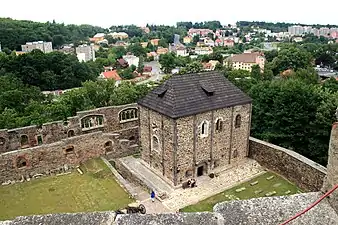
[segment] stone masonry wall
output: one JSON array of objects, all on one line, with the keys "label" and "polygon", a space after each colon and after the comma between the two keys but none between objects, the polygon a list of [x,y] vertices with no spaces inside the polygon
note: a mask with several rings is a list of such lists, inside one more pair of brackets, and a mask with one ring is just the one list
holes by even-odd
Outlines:
[{"label": "stone masonry wall", "polygon": [[150,135],[149,131],[150,127],[149,122],[149,111],[147,108],[140,106],[139,105],[139,110],[140,118],[139,116],[140,130],[140,139],[141,157],[142,159],[149,164],[150,164],[150,141],[149,139]]},{"label": "stone masonry wall", "polygon": [[[230,148],[230,143],[232,128],[231,124],[232,118],[232,108],[226,108],[224,109],[215,110],[214,113],[214,118],[213,122],[214,124],[213,143],[212,154],[214,163],[213,163],[212,167],[215,168],[218,166],[224,166],[229,164]],[[222,128],[218,130],[216,130],[216,123],[219,118],[222,122]]]},{"label": "stone masonry wall", "polygon": [[[196,122],[197,128],[196,132],[197,132],[196,145],[196,149],[195,156],[196,158],[195,165],[198,166],[203,164],[207,167],[205,168],[208,172],[209,163],[211,158],[210,152],[211,140],[211,132],[213,128],[213,123],[212,112],[208,112],[196,115]],[[206,135],[202,136],[201,132],[202,128],[201,128],[203,120],[207,122]],[[184,148],[187,146],[181,146]]]},{"label": "stone masonry wall", "polygon": [[[329,149],[329,153],[327,169],[327,175],[324,182],[323,189],[322,187],[323,192],[326,192],[330,190],[335,186],[338,184],[338,131],[338,122],[335,122],[332,127],[331,134]],[[330,197],[328,198],[330,203],[337,213],[338,211],[338,197],[337,190],[332,193]]]},{"label": "stone masonry wall", "polygon": [[[109,158],[121,157],[135,153],[138,149],[121,141],[117,134],[108,134],[100,132],[93,133],[67,138],[55,143],[38,146],[4,153],[0,154],[0,184],[9,180],[21,180],[23,175],[24,178],[30,178],[38,174],[43,174],[48,175],[54,171],[63,168],[71,168],[79,165],[89,159],[101,156],[106,156]],[[133,135],[137,134],[137,127],[133,129],[123,130],[119,133],[127,132]]]},{"label": "stone masonry wall", "polygon": [[163,116],[163,141],[164,139],[163,146],[163,168],[164,176],[168,178],[170,181],[174,181],[174,169],[173,171],[174,163],[174,158],[173,160],[174,151],[173,147],[175,143],[174,142],[174,120],[171,119]]},{"label": "stone masonry wall", "polygon": [[[49,144],[60,141],[65,138],[98,131],[107,132],[113,132],[117,130],[122,130],[138,126],[138,118],[127,119],[123,121],[120,121],[120,112],[130,109],[134,109],[137,113],[137,104],[130,104],[128,105],[116,106],[100,108],[88,111],[78,112],[77,116],[68,118],[67,121],[57,121],[44,124],[41,126],[31,126],[6,130],[0,130],[0,153],[37,146],[44,144]],[[97,124],[89,128],[83,128],[82,123],[86,118],[90,119],[92,117],[96,118],[96,116],[102,118],[102,124]],[[93,120],[94,124],[99,122]]]},{"label": "stone masonry wall", "polygon": [[304,190],[309,191],[317,191],[321,189],[326,172],[326,168],[318,164],[295,152],[272,144],[250,137],[249,148],[249,157],[255,160],[263,166],[285,177],[292,182]]},{"label": "stone masonry wall", "polygon": [[193,177],[195,173],[194,158],[195,158],[194,151],[194,116],[188,116],[190,117],[185,117],[177,119],[177,140],[178,146],[177,153],[177,160],[176,165],[177,179],[178,183],[181,183],[188,179]]},{"label": "stone masonry wall", "polygon": [[[230,163],[238,161],[248,156],[248,141],[250,134],[251,112],[251,104],[246,105],[235,106],[232,113],[233,117],[232,122],[232,135],[231,148]],[[240,115],[240,118],[237,122],[240,124],[236,124],[236,119],[237,117],[238,119]]]},{"label": "stone masonry wall", "polygon": [[170,119],[158,113],[141,106],[139,106],[140,112],[140,145],[142,150],[141,153],[141,158],[146,162],[154,169],[159,173],[163,175],[171,181],[174,182],[173,169],[173,120]]}]

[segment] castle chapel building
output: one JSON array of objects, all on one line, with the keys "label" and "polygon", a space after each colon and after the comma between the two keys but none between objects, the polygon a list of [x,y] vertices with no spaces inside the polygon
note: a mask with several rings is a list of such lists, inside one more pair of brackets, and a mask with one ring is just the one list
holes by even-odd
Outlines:
[{"label": "castle chapel building", "polygon": [[232,164],[248,156],[248,148],[251,118],[251,99],[222,75],[216,72],[203,73],[183,75],[175,75],[139,101],[141,158],[151,167],[160,173],[174,185],[178,185],[190,178],[204,175],[209,173],[215,168]]}]

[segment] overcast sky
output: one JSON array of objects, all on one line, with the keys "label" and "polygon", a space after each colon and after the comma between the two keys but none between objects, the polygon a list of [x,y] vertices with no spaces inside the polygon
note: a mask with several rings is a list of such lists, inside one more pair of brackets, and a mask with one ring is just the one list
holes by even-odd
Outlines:
[{"label": "overcast sky", "polygon": [[311,24],[317,23],[322,24],[334,24],[338,25],[337,0],[322,0],[318,1],[310,0],[213,0],[206,1],[198,0],[170,0],[166,1],[156,0],[98,0],[96,1],[80,0],[0,0],[0,17],[9,17],[17,19],[23,19],[43,22],[50,21],[54,19],[58,22],[63,22],[67,24],[87,24],[98,25],[104,27],[110,27],[111,25],[130,24],[143,25],[148,24],[164,24],[173,25],[178,21],[195,21],[219,20],[223,24],[234,23],[239,20],[257,21],[284,22],[304,23]]}]

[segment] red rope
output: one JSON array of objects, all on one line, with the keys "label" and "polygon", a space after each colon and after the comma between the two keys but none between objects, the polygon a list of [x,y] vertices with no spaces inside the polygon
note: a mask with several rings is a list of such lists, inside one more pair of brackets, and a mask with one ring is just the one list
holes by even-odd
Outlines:
[{"label": "red rope", "polygon": [[325,198],[338,188],[338,184],[336,185],[329,191],[322,196],[315,202],[307,208],[301,212],[297,213],[296,215],[284,222],[279,225],[283,225],[287,224],[298,217],[305,213],[311,209],[319,203]]}]

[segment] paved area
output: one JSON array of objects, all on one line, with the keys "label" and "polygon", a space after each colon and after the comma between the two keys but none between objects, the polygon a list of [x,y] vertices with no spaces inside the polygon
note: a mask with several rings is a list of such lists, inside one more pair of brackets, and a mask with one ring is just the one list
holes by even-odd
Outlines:
[{"label": "paved area", "polygon": [[163,200],[163,204],[172,211],[176,211],[186,206],[194,204],[200,201],[217,194],[232,187],[237,185],[242,182],[249,180],[254,177],[265,173],[264,168],[260,166],[257,162],[251,159],[245,159],[233,167],[226,170],[222,172],[220,172],[219,176],[212,179],[207,176],[204,176],[197,179],[197,188],[178,189],[171,193],[168,199]]},{"label": "paved area", "polygon": [[156,193],[161,193],[166,192],[164,193],[169,194],[173,192],[173,190],[171,186],[167,183],[160,177],[154,173],[148,168],[142,164],[138,158],[134,158],[133,156],[130,156],[119,159],[128,170],[134,175],[140,179],[151,189],[155,190]]},{"label": "paved area", "polygon": [[[155,204],[149,201],[149,193],[145,193],[139,192],[138,195],[144,197],[138,197],[139,200],[147,204],[151,207],[154,205],[158,207],[158,212],[174,212],[184,207],[198,202],[221,192],[248,180],[252,179],[254,177],[265,173],[264,168],[259,165],[256,161],[248,158],[237,163],[223,168],[218,168],[219,177],[212,178],[205,176],[197,178],[197,187],[193,188],[183,189],[179,188],[174,190],[169,184],[164,181],[158,175],[154,173],[148,168],[141,163],[141,159],[130,157],[127,157],[120,159],[123,163],[133,174],[139,178],[149,187],[154,189],[158,193],[165,191],[169,197],[160,202]],[[156,211],[157,207],[153,207]]]}]

